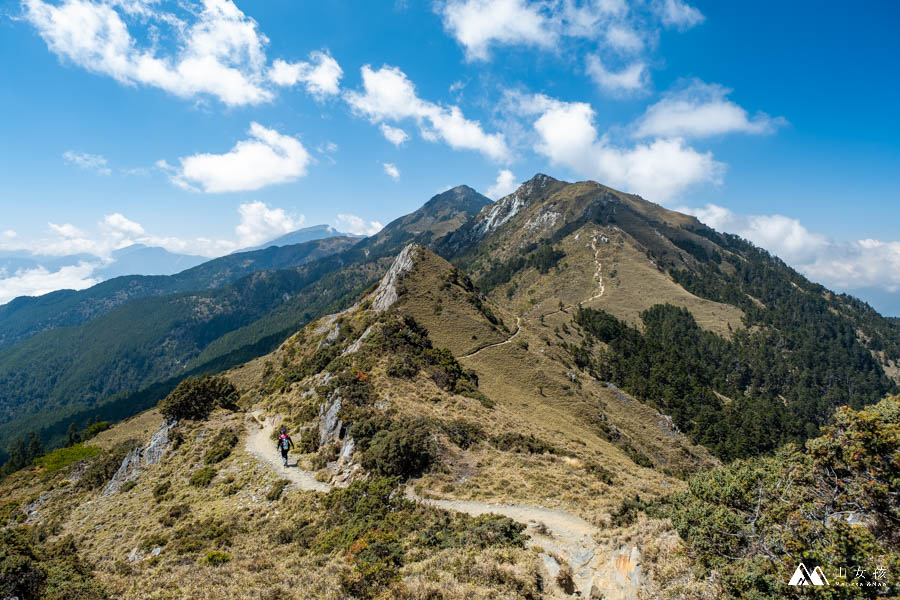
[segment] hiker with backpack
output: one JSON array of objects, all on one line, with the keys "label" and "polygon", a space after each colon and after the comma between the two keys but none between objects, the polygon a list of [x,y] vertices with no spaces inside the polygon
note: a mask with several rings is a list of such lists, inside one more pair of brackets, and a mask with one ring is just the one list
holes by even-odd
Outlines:
[{"label": "hiker with backpack", "polygon": [[277,446],[281,451],[283,462],[285,469],[288,465],[288,452],[294,445],[292,439],[287,433],[286,428],[282,427],[280,437],[279,435]]}]

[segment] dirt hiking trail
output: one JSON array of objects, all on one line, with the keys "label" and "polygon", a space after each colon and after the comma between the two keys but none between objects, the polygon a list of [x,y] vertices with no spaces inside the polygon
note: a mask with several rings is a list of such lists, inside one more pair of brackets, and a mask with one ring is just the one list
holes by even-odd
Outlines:
[{"label": "dirt hiking trail", "polygon": [[[560,570],[560,564],[555,556],[570,564],[575,592],[580,592],[582,598],[590,598],[592,589],[605,594],[601,597],[613,600],[636,600],[640,575],[639,554],[617,551],[611,555],[594,542],[595,527],[580,517],[562,511],[520,504],[492,504],[475,501],[426,499],[418,496],[409,485],[404,494],[407,499],[439,508],[476,516],[490,513],[502,515],[525,525],[530,536],[529,545],[542,547],[543,551],[540,555],[544,567],[553,582]],[[246,441],[247,451],[272,468],[279,476],[289,480],[300,490],[327,492],[332,488],[329,484],[316,480],[314,474],[298,467],[295,459],[287,468],[283,467],[280,455],[271,436],[281,421],[280,416],[270,416],[260,420],[262,411],[256,411],[251,414],[257,427],[252,426]]]}]

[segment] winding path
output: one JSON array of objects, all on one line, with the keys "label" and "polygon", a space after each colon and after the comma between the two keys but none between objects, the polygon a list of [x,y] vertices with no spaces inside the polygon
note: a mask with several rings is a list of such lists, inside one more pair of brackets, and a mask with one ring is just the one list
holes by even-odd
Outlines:
[{"label": "winding path", "polygon": [[596,245],[598,234],[596,234],[592,237],[591,246],[594,252],[594,260],[597,267],[594,276],[598,283],[598,293],[592,296],[583,302],[589,302],[595,299],[603,296],[605,288],[604,287],[602,275],[602,264],[598,258],[599,250]]},{"label": "winding path", "polygon": [[327,492],[331,489],[327,483],[316,480],[312,472],[300,469],[295,460],[294,464],[285,468],[282,463],[280,454],[271,438],[272,433],[281,420],[277,417],[270,417],[261,422],[259,418],[260,410],[252,414],[259,427],[255,430],[251,430],[246,441],[246,447],[247,451],[261,461],[272,467],[280,476],[290,481],[300,489]]},{"label": "winding path", "polygon": [[[409,485],[404,494],[407,499],[435,507],[476,516],[490,513],[502,515],[526,525],[530,536],[529,545],[544,548],[542,556],[546,568],[552,572],[555,562],[548,554],[553,553],[565,559],[571,565],[576,589],[587,595],[600,561],[599,548],[593,540],[593,536],[597,529],[582,518],[562,511],[519,504],[491,504],[477,501],[424,499],[416,494]],[[272,433],[280,421],[279,417],[273,416],[260,420],[261,411],[256,411],[252,414],[257,427],[251,430],[246,441],[246,450],[259,460],[268,465],[280,476],[291,481],[300,490],[327,492],[332,488],[329,484],[316,480],[313,473],[299,468],[296,463],[285,468],[271,438]]]},{"label": "winding path", "polygon": [[[521,332],[521,324],[523,320],[532,320],[553,315],[562,311],[570,306],[566,306],[540,316],[527,319],[517,316],[516,327],[510,336],[504,341],[487,344],[459,357],[460,359],[472,357],[484,350],[506,344],[512,341]],[[582,304],[594,300],[603,296],[605,289],[602,276],[602,264],[598,257],[600,251],[596,245],[598,234],[594,234],[590,245],[594,253],[594,261],[596,265],[596,269],[594,276],[598,284],[598,292],[587,299],[578,304]]]},{"label": "winding path", "polygon": [[468,358],[486,349],[503,345],[512,341],[519,333],[521,329],[521,324],[522,318],[517,316],[516,326],[514,330],[508,338],[499,342],[490,343],[464,355],[459,356],[458,358]]}]

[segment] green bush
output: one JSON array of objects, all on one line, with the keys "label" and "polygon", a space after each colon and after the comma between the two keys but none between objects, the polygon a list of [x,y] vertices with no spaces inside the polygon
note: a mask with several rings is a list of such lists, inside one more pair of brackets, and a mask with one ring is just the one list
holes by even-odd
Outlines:
[{"label": "green bush", "polygon": [[454,419],[456,420],[441,423],[440,427],[453,443],[462,449],[467,449],[479,441],[485,439],[486,435],[484,431],[479,425],[463,419]]},{"label": "green bush", "polygon": [[352,547],[350,552],[354,565],[354,570],[350,572],[342,572],[340,582],[342,591],[354,598],[368,599],[377,597],[394,582],[400,580],[400,568],[403,564],[404,552],[402,545],[395,534],[377,531],[358,540]]},{"label": "green bush", "polygon": [[216,469],[210,466],[206,466],[196,470],[190,477],[189,482],[192,486],[199,487],[207,487],[217,474]]},{"label": "green bush", "polygon": [[367,450],[372,439],[379,431],[385,430],[390,428],[391,422],[389,418],[379,412],[365,418],[357,420],[351,427],[349,431],[349,436],[354,439],[357,449],[363,453]]},{"label": "green bush", "polygon": [[154,533],[144,538],[139,547],[146,552],[152,550],[153,548],[165,546],[168,542],[168,538],[162,534]]},{"label": "green bush", "polygon": [[403,354],[393,358],[388,363],[386,367],[386,374],[391,377],[398,378],[413,378],[418,374],[421,368],[421,362],[414,356],[410,354]]},{"label": "green bush", "polygon": [[189,505],[184,504],[177,504],[170,507],[168,511],[160,518],[160,523],[167,527],[172,527],[177,523],[183,521],[191,513]]},{"label": "green bush", "polygon": [[420,474],[430,466],[435,457],[430,431],[423,421],[394,422],[389,430],[378,431],[372,439],[362,457],[362,466],[368,470],[382,476],[397,476],[404,478]]},{"label": "green bush", "polygon": [[10,598],[60,600],[74,599],[85,600],[101,600],[109,597],[94,579],[89,567],[80,560],[71,535],[51,545],[33,545],[24,529],[5,529],[0,532],[0,598]]},{"label": "green bush", "polygon": [[319,446],[319,437],[317,428],[306,428],[301,431],[300,442],[298,445],[298,450],[302,453],[306,454],[316,452]]},{"label": "green bush", "polygon": [[212,410],[218,407],[229,408],[235,407],[240,395],[235,387],[226,377],[205,375],[201,377],[194,377],[185,379],[165,398],[159,404],[160,412],[168,419],[186,419],[201,420],[206,418]]},{"label": "green bush", "polygon": [[[900,487],[900,398],[894,397],[859,412],[844,406],[836,411],[832,425],[825,428],[822,436],[808,441],[805,450],[791,443],[778,450],[775,455],[741,460],[694,477],[688,483],[688,490],[672,498],[667,508],[673,524],[701,568],[717,571],[728,596],[763,600],[787,597],[786,580],[800,558],[808,565],[821,565],[828,579],[836,578],[838,567],[862,565],[883,566],[891,579],[900,567]],[[884,587],[855,587],[849,580],[847,588],[837,588],[829,598],[872,598],[888,596]]]},{"label": "green bush", "polygon": [[614,527],[625,527],[629,526],[636,520],[638,513],[647,511],[648,504],[642,500],[639,495],[635,494],[634,498],[626,498],[622,500],[616,510],[611,513],[611,522]]},{"label": "green bush", "polygon": [[198,539],[189,537],[187,538],[180,539],[173,544],[172,550],[178,555],[193,554],[201,551],[205,546],[204,542]]},{"label": "green bush", "polygon": [[153,496],[157,503],[159,503],[171,497],[169,491],[171,487],[171,483],[167,480],[160,483],[154,487],[153,492]]},{"label": "green bush", "polygon": [[208,465],[214,464],[220,462],[229,456],[233,448],[238,442],[238,438],[234,431],[226,429],[219,432],[212,442],[211,446],[204,456],[204,462]]},{"label": "green bush", "polygon": [[117,444],[111,449],[97,455],[94,460],[82,475],[78,482],[78,487],[86,489],[96,489],[106,485],[117,471],[128,453],[140,444],[136,439]]},{"label": "green bush", "polygon": [[232,555],[226,552],[218,551],[208,551],[203,561],[208,565],[216,567],[224,565],[232,560]]},{"label": "green bush", "polygon": [[499,450],[521,453],[541,454],[543,453],[560,454],[560,451],[550,444],[531,435],[526,436],[516,432],[508,432],[501,435],[493,437],[491,441]]},{"label": "green bush", "polygon": [[129,491],[137,486],[137,482],[134,480],[130,480],[126,482],[120,487],[120,492],[125,493]]},{"label": "green bush", "polygon": [[451,516],[447,514],[445,518],[434,523],[419,534],[417,542],[420,546],[442,549],[464,547],[486,548],[490,546],[508,546],[523,547],[528,537],[523,534],[526,526],[507,517],[494,514],[486,514],[473,517],[464,514]]},{"label": "green bush", "polygon": [[72,464],[88,458],[91,458],[99,454],[100,450],[97,446],[85,446],[80,443],[67,448],[61,448],[34,460],[35,464],[43,467],[50,474],[54,473]]},{"label": "green bush", "polygon": [[287,486],[290,484],[290,481],[286,479],[280,479],[274,483],[267,493],[265,498],[269,501],[275,501],[279,499]]},{"label": "green bush", "polygon": [[111,424],[106,421],[100,421],[91,424],[83,431],[78,435],[81,442],[84,442],[94,437],[101,432],[110,428]]}]

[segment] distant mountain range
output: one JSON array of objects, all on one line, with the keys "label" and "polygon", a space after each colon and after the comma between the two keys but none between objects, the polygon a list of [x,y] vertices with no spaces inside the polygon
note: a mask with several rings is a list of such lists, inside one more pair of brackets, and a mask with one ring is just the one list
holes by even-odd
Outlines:
[{"label": "distant mountain range", "polygon": [[[22,429],[40,428],[51,439],[59,428],[91,411],[117,419],[156,401],[155,392],[168,389],[189,373],[218,371],[269,351],[286,337],[317,316],[342,307],[374,281],[406,243],[435,241],[467,221],[492,201],[465,185],[436,196],[418,210],[387,225],[380,233],[368,238],[328,237],[289,246],[279,246],[224,256],[171,276],[130,276],[114,278],[82,291],[63,290],[35,298],[22,297],[0,307],[0,448]],[[154,385],[162,386],[142,400],[131,397]]]},{"label": "distant mountain range", "polygon": [[[89,253],[79,253],[61,256],[53,256],[21,250],[0,251],[0,279],[14,275],[19,272],[42,268],[52,273],[64,267],[88,263],[97,265],[90,275],[94,278],[103,281],[122,276],[133,275],[155,276],[160,275],[172,275],[209,261],[207,257],[195,255],[173,253],[161,247],[153,247],[142,244],[134,244],[114,251],[107,260]],[[322,224],[304,228],[285,234],[260,245],[237,250],[233,254],[243,253],[275,246],[280,247],[331,237],[359,238],[366,237],[341,232],[329,225]]]},{"label": "distant mountain range", "polygon": [[267,248],[273,246],[284,246],[298,244],[313,240],[331,237],[339,237],[362,238],[366,236],[341,232],[329,225],[321,224],[296,230],[271,240],[263,244],[256,246],[242,249],[235,252],[245,252]]},{"label": "distant mountain range", "polygon": [[[57,439],[72,420],[82,422],[90,415],[114,420],[151,406],[186,375],[220,371],[268,352],[312,319],[347,307],[380,278],[403,248],[414,242],[425,246],[472,278],[481,291],[472,296],[473,307],[484,297],[523,319],[559,318],[558,331],[548,330],[541,340],[564,339],[567,355],[559,360],[621,386],[670,415],[681,430],[723,457],[760,452],[783,442],[809,438],[840,403],[861,407],[893,391],[900,376],[900,321],[884,318],[861,301],[814,284],[776,258],[737,237],[718,233],[693,218],[593,182],[567,183],[539,174],[496,203],[465,185],[434,196],[418,210],[396,220],[368,239],[333,237],[225,256],[169,277],[120,277],[79,292],[58,292],[37,298],[20,298],[0,308],[0,446],[24,431],[39,430],[44,439]],[[565,336],[574,326],[604,346],[579,345]],[[672,362],[671,369],[657,373],[648,366],[657,359]],[[439,293],[425,308],[444,314]],[[669,381],[668,373],[686,371],[698,377]],[[465,340],[468,345],[487,343],[477,331]],[[598,310],[576,314],[581,304]]]}]

